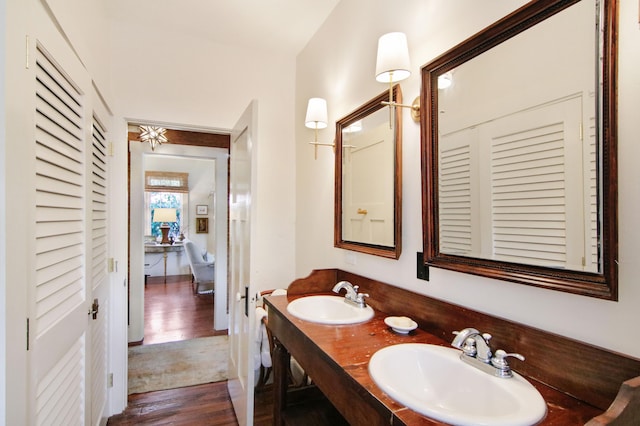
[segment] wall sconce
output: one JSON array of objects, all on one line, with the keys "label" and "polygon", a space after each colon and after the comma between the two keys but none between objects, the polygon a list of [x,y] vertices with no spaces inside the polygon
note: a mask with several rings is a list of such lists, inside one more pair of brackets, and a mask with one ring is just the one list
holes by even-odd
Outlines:
[{"label": "wall sconce", "polygon": [[309,98],[305,121],[305,126],[315,130],[315,137],[314,142],[309,143],[315,146],[314,159],[317,159],[317,146],[334,146],[333,144],[327,143],[322,143],[318,142],[318,129],[323,129],[327,127],[328,119],[326,99],[320,98]]},{"label": "wall sconce", "polygon": [[152,151],[154,151],[156,147],[163,143],[168,143],[168,139],[165,135],[166,131],[167,130],[161,127],[151,126],[139,126],[140,132],[141,132],[139,138],[142,142],[149,142],[151,147]]},{"label": "wall sconce", "polygon": [[[411,75],[407,39],[405,34],[400,32],[392,32],[379,37],[376,66],[376,81],[383,83],[389,83],[389,102],[381,102],[391,107],[397,107],[410,108],[412,117],[414,121],[418,122],[420,118],[420,110],[419,97],[417,97],[411,105],[400,104],[393,102],[392,91],[393,83],[401,81],[409,77]],[[390,123],[394,120],[390,117]],[[390,116],[392,113],[390,108]]]}]

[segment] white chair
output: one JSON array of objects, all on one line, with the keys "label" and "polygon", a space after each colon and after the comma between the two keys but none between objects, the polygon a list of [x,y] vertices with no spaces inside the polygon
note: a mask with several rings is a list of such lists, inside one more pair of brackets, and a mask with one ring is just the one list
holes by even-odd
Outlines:
[{"label": "white chair", "polygon": [[189,240],[183,240],[184,248],[188,258],[194,282],[194,293],[209,293],[214,291],[214,281],[215,263],[214,256],[207,252],[200,250],[198,246],[193,242]]}]

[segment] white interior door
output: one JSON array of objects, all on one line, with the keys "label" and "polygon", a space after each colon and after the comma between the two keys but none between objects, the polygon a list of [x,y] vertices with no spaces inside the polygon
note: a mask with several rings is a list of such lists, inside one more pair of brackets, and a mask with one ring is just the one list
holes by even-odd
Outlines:
[{"label": "white interior door", "polygon": [[[91,364],[93,326],[90,311],[92,300],[91,268],[90,223],[93,213],[89,174],[92,149],[89,141],[92,125],[91,82],[84,68],[67,45],[43,10],[39,8],[35,15],[36,33],[31,39],[29,69],[33,70],[34,136],[29,145],[25,145],[33,159],[33,169],[25,172],[25,178],[31,181],[29,195],[33,213],[32,221],[34,232],[30,236],[29,262],[33,267],[28,279],[28,367],[30,372],[28,408],[28,425],[47,424],[82,425],[92,423],[92,387],[87,376],[86,367]],[[97,410],[103,409],[106,396],[105,392],[95,400]]]},{"label": "white interior door", "polygon": [[343,238],[348,241],[369,243],[384,246],[393,246],[395,236],[393,223],[394,219],[394,168],[395,164],[394,151],[394,133],[387,122],[371,129],[361,136],[352,136],[347,143],[355,147],[347,150],[343,156]]},{"label": "white interior door", "polygon": [[255,150],[255,100],[246,110],[234,128],[231,137],[229,216],[230,258],[229,266],[231,299],[229,317],[229,371],[228,387],[238,421],[241,426],[253,424],[254,384],[255,379],[253,361],[254,344],[251,337],[253,320],[255,316],[255,302],[250,295],[255,294],[251,285],[251,265],[250,261],[251,249],[252,181]]},{"label": "white interior door", "polygon": [[87,261],[86,265],[92,301],[90,340],[88,344],[88,358],[86,374],[90,388],[90,397],[87,403],[87,415],[90,426],[99,426],[106,416],[107,389],[108,385],[107,356],[109,314],[110,316],[109,284],[107,266],[108,249],[107,242],[107,192],[108,186],[107,127],[106,122],[111,116],[94,95],[92,124],[90,135],[90,171],[87,182],[90,205],[88,223]]}]

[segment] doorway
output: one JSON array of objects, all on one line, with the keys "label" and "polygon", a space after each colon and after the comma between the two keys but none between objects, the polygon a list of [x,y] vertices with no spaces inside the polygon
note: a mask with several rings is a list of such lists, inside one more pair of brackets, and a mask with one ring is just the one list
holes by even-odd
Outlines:
[{"label": "doorway", "polygon": [[[178,130],[165,130],[168,142],[152,149],[150,144],[139,142],[138,124],[129,124],[129,249],[129,343],[142,342],[145,336],[145,323],[150,319],[145,317],[145,287],[156,286],[159,279],[161,292],[168,298],[177,298],[169,290],[183,291],[191,287],[189,262],[179,243],[162,253],[146,253],[145,240],[153,240],[159,237],[152,234],[149,198],[145,185],[145,171],[151,170],[174,173],[178,171],[190,176],[188,187],[177,210],[178,218],[170,235],[177,242],[182,235],[192,240],[202,249],[215,257],[215,306],[211,302],[213,322],[209,325],[218,332],[226,330],[228,324],[227,313],[227,210],[226,203],[228,188],[228,135]],[[207,219],[206,233],[196,227],[196,219]],[[191,298],[207,300],[207,295],[191,294]],[[180,312],[172,312],[177,319],[181,317]]]}]

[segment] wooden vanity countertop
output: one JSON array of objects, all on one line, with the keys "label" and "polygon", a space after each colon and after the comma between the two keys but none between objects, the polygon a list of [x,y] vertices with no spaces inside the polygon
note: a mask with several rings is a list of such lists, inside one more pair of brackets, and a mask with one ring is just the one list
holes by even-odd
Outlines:
[{"label": "wooden vanity countertop", "polygon": [[[449,342],[418,328],[406,335],[395,333],[383,321],[388,314],[375,309],[375,317],[366,322],[352,325],[323,325],[301,320],[287,313],[287,304],[300,295],[266,297],[265,302],[269,310],[269,326],[274,338],[278,340],[305,370],[319,388],[351,425],[431,425],[443,423],[427,418],[397,403],[379,389],[368,374],[368,364],[371,357],[377,350],[391,345],[405,343],[422,343],[449,346]],[[547,414],[541,425],[582,425],[603,412],[599,409],[534,380],[528,379],[541,393],[547,404]]]}]

